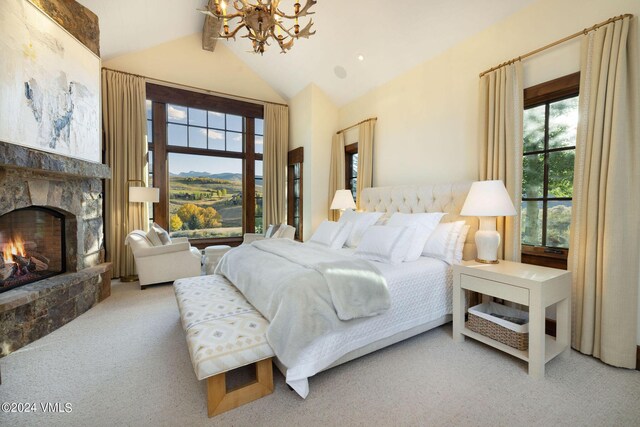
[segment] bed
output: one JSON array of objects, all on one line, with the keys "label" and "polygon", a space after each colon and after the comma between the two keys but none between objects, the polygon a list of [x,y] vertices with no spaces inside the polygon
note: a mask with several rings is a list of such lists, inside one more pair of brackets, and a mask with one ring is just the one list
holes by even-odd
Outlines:
[{"label": "bed", "polygon": [[[434,258],[420,257],[417,261],[407,262],[397,266],[375,262],[375,266],[385,279],[391,302],[389,309],[381,314],[344,321],[335,320],[332,325],[317,336],[312,336],[300,346],[294,359],[275,350],[278,359],[276,364],[286,377],[287,384],[304,398],[309,394],[308,378],[317,373],[451,321],[452,303],[452,274],[450,265]],[[442,222],[465,220],[470,227],[464,244],[463,259],[473,259],[475,255],[474,234],[477,229],[477,218],[460,217],[459,213],[471,183],[458,183],[421,186],[404,186],[369,188],[364,190],[361,199],[361,208],[366,211],[384,212],[389,215],[393,213],[447,212]],[[217,271],[229,279],[265,317],[271,321],[274,328],[278,321],[273,318],[273,304],[269,299],[272,292],[278,292],[277,288],[261,289],[260,279],[263,285],[287,279],[286,275],[295,275],[298,270],[286,266],[278,255],[263,253],[255,244],[230,251],[222,260]],[[305,323],[307,317],[318,316],[313,308],[305,312],[288,314],[292,330],[298,322]],[[332,251],[341,256],[349,256],[353,249]],[[292,249],[301,252],[304,245]],[[325,254],[330,261],[332,254]]]}]

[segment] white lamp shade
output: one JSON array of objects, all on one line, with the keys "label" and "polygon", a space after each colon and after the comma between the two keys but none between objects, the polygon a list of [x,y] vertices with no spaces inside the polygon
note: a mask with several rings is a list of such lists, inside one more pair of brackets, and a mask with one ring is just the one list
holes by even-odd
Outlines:
[{"label": "white lamp shade", "polygon": [[491,217],[504,216],[512,216],[516,215],[516,211],[509,195],[502,181],[500,180],[491,180],[489,181],[479,181],[472,183],[472,185],[460,214],[466,216],[487,216]]},{"label": "white lamp shade", "polygon": [[136,202],[141,203],[145,202],[158,203],[159,201],[159,188],[149,187],[129,187],[129,202]]},{"label": "white lamp shade", "polygon": [[333,200],[331,204],[330,209],[356,209],[356,207],[351,191],[346,189],[344,190],[337,190],[334,196]]}]

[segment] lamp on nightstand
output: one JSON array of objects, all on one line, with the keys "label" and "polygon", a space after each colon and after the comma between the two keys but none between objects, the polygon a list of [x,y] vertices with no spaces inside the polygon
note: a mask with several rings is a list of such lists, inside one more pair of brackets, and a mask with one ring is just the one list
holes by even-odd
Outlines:
[{"label": "lamp on nightstand", "polygon": [[500,244],[500,235],[496,230],[496,217],[501,216],[516,216],[516,211],[509,195],[502,181],[499,180],[473,182],[460,214],[464,216],[478,216],[480,223],[479,229],[475,235],[475,239],[478,255],[476,261],[484,263],[498,263],[497,254],[498,248]]},{"label": "lamp on nightstand", "polygon": [[335,194],[331,204],[330,209],[337,209],[342,212],[346,209],[356,209],[356,205],[354,201],[353,196],[350,190],[344,189],[342,190],[337,190]]}]

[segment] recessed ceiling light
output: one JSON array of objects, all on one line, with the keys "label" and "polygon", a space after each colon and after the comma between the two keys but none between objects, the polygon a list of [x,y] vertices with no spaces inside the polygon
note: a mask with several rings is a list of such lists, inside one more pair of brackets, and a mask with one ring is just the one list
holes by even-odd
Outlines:
[{"label": "recessed ceiling light", "polygon": [[364,57],[361,53],[360,55],[357,56],[359,57],[357,57],[359,61],[364,61]]}]

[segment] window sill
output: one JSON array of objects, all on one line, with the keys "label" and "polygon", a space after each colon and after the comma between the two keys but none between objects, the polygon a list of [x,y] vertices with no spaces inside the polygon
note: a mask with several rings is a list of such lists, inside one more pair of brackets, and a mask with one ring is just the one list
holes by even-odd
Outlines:
[{"label": "window sill", "polygon": [[190,239],[189,241],[191,245],[197,248],[202,250],[209,246],[218,245],[228,245],[232,247],[239,246],[243,241],[243,237],[231,237],[229,238],[220,238],[198,239]]},{"label": "window sill", "polygon": [[567,270],[568,249],[559,249],[561,253],[553,253],[545,252],[548,248],[523,245],[521,251],[521,262],[523,263],[544,266]]}]

